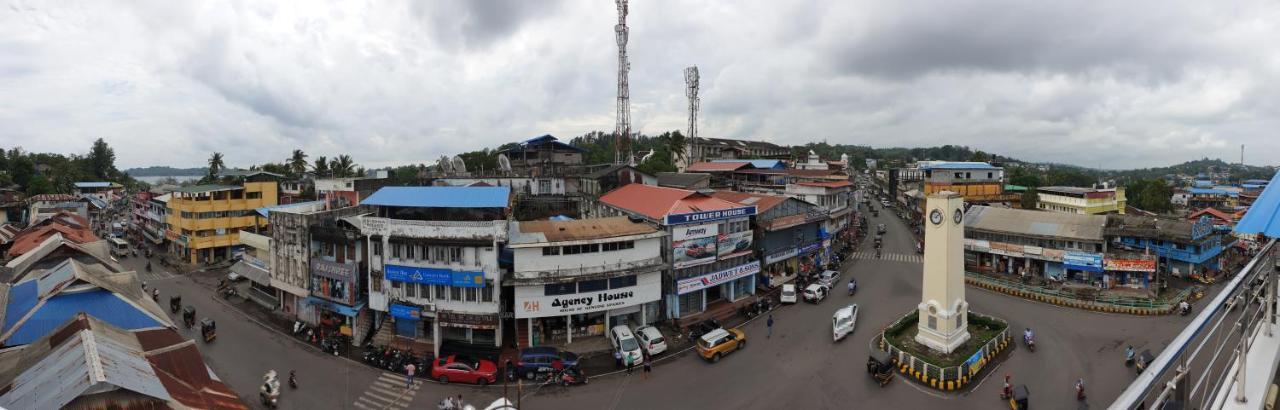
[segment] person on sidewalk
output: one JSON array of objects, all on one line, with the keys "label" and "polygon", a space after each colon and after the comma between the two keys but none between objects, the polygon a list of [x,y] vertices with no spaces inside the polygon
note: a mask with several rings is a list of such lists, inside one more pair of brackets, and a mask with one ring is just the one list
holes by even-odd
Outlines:
[{"label": "person on sidewalk", "polygon": [[412,388],[415,374],[416,370],[416,366],[412,363],[411,363],[407,365],[406,364],[405,369],[407,378],[406,381],[406,389]]},{"label": "person on sidewalk", "polygon": [[772,314],[770,314],[768,318],[766,323],[767,327],[767,338],[771,338],[772,330],[774,323],[774,319]]},{"label": "person on sidewalk", "polygon": [[645,361],[643,365],[643,377],[646,381],[647,380],[651,371],[651,364],[649,361]]}]

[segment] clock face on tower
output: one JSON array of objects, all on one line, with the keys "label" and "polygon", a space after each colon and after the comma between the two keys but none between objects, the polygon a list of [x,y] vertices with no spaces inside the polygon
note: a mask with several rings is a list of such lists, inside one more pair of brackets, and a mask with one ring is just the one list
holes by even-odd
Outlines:
[{"label": "clock face on tower", "polygon": [[937,225],[941,224],[943,220],[943,216],[942,212],[938,209],[933,209],[930,214],[930,220],[933,224]]},{"label": "clock face on tower", "polygon": [[963,218],[963,214],[962,210],[957,208],[954,212],[953,219],[956,224],[960,224],[962,222]]}]

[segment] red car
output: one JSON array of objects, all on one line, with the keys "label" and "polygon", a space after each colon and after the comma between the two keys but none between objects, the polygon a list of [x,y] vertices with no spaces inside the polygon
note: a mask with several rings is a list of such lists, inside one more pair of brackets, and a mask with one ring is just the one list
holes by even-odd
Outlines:
[{"label": "red car", "polygon": [[497,367],[494,362],[481,359],[473,359],[452,355],[436,359],[431,370],[431,376],[442,383],[457,382],[473,383],[481,386],[496,382]]}]

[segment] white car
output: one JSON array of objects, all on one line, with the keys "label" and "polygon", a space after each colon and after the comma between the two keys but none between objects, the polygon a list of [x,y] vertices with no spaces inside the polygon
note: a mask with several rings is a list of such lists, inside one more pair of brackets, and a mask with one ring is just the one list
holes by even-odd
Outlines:
[{"label": "white car", "polygon": [[830,270],[826,270],[820,274],[818,279],[818,283],[823,285],[827,287],[828,289],[833,288],[835,283],[839,280],[840,275],[840,271]]},{"label": "white car", "polygon": [[803,295],[804,301],[816,304],[824,300],[829,292],[829,288],[820,284],[809,284],[804,290]]},{"label": "white car", "polygon": [[780,303],[793,304],[797,302],[797,297],[796,286],[793,284],[783,284],[780,296]]},{"label": "white car", "polygon": [[641,346],[650,357],[661,353],[667,350],[665,339],[658,329],[652,326],[644,326],[635,330],[635,334]]},{"label": "white car", "polygon": [[858,311],[858,306],[854,303],[837,310],[834,314],[832,319],[833,327],[833,341],[839,341],[849,334],[853,332],[856,323]]},{"label": "white car", "polygon": [[635,338],[629,326],[625,325],[614,326],[611,330],[610,341],[613,349],[621,354],[622,362],[617,364],[624,366],[629,362],[635,365],[641,365],[645,359],[641,349],[639,341]]}]

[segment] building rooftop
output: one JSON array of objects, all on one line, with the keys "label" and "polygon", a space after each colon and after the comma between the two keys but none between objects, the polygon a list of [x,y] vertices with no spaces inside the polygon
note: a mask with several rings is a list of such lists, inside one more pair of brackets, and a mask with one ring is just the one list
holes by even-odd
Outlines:
[{"label": "building rooftop", "polygon": [[663,220],[666,215],[684,213],[730,209],[741,207],[738,204],[687,190],[638,184],[630,184],[611,191],[600,198],[600,202],[622,209],[643,215],[656,220]]},{"label": "building rooftop", "polygon": [[739,162],[699,162],[689,165],[685,170],[689,172],[729,172],[736,171],[743,168],[751,168],[752,166],[750,162],[741,161]]},{"label": "building rooftop", "polygon": [[506,208],[510,206],[511,191],[510,187],[467,187],[445,186],[416,186],[412,187],[383,187],[360,203],[366,205],[406,207],[456,208]]},{"label": "building rooftop", "polygon": [[1124,236],[1154,237],[1167,240],[1188,241],[1192,239],[1194,221],[1187,220],[1123,214],[1107,215],[1106,235]]},{"label": "building rooftop", "polygon": [[745,162],[751,164],[754,168],[761,169],[785,169],[785,164],[782,160],[770,159],[716,159],[709,162],[720,163]]},{"label": "building rooftop", "polygon": [[833,188],[849,187],[853,185],[853,183],[844,179],[843,181],[833,181],[811,182],[796,182],[797,185],[818,187]]},{"label": "building rooftop", "polygon": [[748,148],[761,149],[782,150],[788,148],[771,143],[762,141],[741,140],[714,138],[699,137],[696,142],[701,144],[714,145],[731,148],[744,149]]},{"label": "building rooftop", "polygon": [[1234,221],[1233,216],[1213,208],[1203,208],[1190,214],[1186,219],[1191,220],[1195,220],[1204,215],[1209,215],[1218,219],[1229,222]]},{"label": "building rooftop", "polygon": [[119,327],[130,329],[172,326],[163,310],[142,291],[135,272],[111,272],[98,266],[92,266],[67,258],[57,266],[13,285],[0,298],[4,300],[3,329],[0,333],[0,343],[9,346],[28,344],[51,332],[58,325],[80,313],[86,313]]},{"label": "building rooftop", "polygon": [[772,195],[722,190],[718,190],[711,194],[713,197],[743,205],[753,205],[757,207],[757,213],[761,214],[786,201],[789,197]]},{"label": "building rooftop", "polygon": [[660,186],[687,189],[696,185],[707,183],[710,181],[710,174],[702,173],[687,173],[665,172],[660,172],[657,176],[657,184]]},{"label": "building rooftop", "polygon": [[255,210],[260,216],[267,217],[271,211],[296,212],[311,212],[323,210],[326,202],[322,200],[310,201],[264,207],[258,208]]},{"label": "building rooftop", "polygon": [[39,194],[29,198],[28,202],[67,202],[76,201],[80,198],[71,194]]},{"label": "building rooftop", "polygon": [[[1269,183],[1235,227],[1235,232],[1242,233],[1260,233],[1272,238],[1280,237],[1280,183],[1274,184]],[[1280,172],[1273,176],[1272,182],[1280,181]]]},{"label": "building rooftop", "polygon": [[1107,220],[1106,216],[1094,215],[1084,215],[982,206],[972,206],[965,215],[965,228],[969,229],[1025,236],[1060,239],[1064,238],[1077,240],[1098,242],[1104,239],[1103,235]]},{"label": "building rooftop", "polygon": [[177,188],[173,192],[190,194],[195,193],[204,193],[242,189],[244,188],[242,186],[210,184],[200,185],[185,186]]},{"label": "building rooftop", "polygon": [[526,150],[535,149],[541,146],[549,145],[554,149],[567,150],[579,152],[585,152],[585,150],[560,141],[556,138],[548,134],[536,137],[523,141],[516,146],[499,152],[521,152]]},{"label": "building rooftop", "polygon": [[922,161],[918,167],[921,169],[943,169],[954,170],[965,169],[969,170],[976,169],[1000,169],[986,162],[957,162],[935,161]]},{"label": "building rooftop", "polygon": [[509,244],[513,245],[536,244],[603,239],[649,234],[660,232],[654,225],[643,221],[633,221],[630,217],[620,216],[615,217],[574,220],[545,220],[514,222],[510,225]]},{"label": "building rooftop", "polygon": [[104,188],[121,187],[123,186],[117,183],[101,181],[102,182],[73,182],[74,187],[79,188]]},{"label": "building rooftop", "polygon": [[1058,186],[1049,186],[1045,187],[1038,187],[1037,190],[1041,192],[1065,194],[1070,195],[1083,195],[1089,193],[1109,191],[1111,190],[1082,187]]}]

